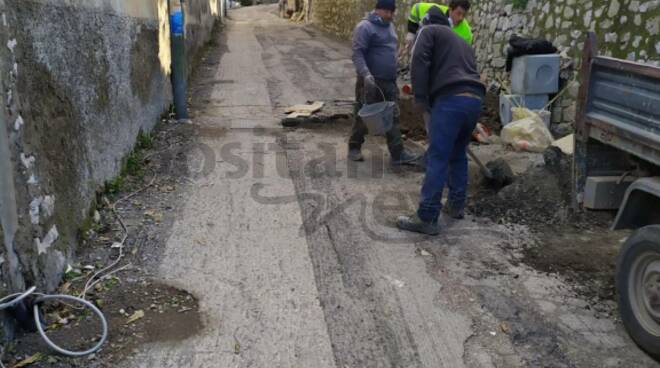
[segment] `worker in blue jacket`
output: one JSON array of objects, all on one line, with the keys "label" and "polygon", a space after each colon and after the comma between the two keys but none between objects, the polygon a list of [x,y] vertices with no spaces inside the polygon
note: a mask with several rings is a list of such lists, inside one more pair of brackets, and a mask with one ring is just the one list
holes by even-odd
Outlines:
[{"label": "worker in blue jacket", "polygon": [[398,105],[399,90],[397,84],[397,57],[398,41],[396,32],[392,23],[396,8],[396,0],[378,0],[374,10],[367,15],[356,27],[353,34],[352,48],[353,52],[352,59],[357,72],[355,120],[349,142],[349,153],[348,158],[353,161],[364,161],[361,149],[368,131],[364,123],[357,114],[364,104],[373,104],[384,100],[396,102],[393,126],[386,136],[392,164],[396,166],[417,163],[418,157],[411,154],[404,149],[399,123],[400,111]]}]

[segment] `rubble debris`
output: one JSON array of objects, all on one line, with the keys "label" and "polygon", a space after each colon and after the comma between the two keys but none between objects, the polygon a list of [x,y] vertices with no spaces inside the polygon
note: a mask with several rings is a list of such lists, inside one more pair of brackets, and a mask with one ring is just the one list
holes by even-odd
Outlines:
[{"label": "rubble debris", "polygon": [[44,359],[45,357],[46,356],[41,353],[37,353],[33,355],[27,358],[26,358],[13,366],[13,368],[19,368],[26,367],[30,365],[40,361]]},{"label": "rubble debris", "polygon": [[139,310],[135,312],[127,319],[126,325],[129,325],[145,317],[145,313],[143,310]]},{"label": "rubble debris", "polygon": [[514,183],[498,191],[494,191],[486,187],[471,196],[468,208],[471,213],[479,217],[487,217],[498,223],[513,223],[522,225],[539,226],[544,227],[555,224],[564,224],[567,220],[570,203],[570,163],[569,156],[564,155],[558,148],[551,147],[545,154],[545,165],[533,168],[524,174],[517,177]]}]

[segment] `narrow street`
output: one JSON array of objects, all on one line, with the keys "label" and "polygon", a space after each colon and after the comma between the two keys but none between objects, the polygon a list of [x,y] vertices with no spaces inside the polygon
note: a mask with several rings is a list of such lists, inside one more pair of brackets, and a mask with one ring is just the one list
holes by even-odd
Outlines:
[{"label": "narrow street", "polygon": [[593,309],[559,277],[540,273],[521,262],[523,245],[534,240],[526,227],[469,217],[464,221],[447,223],[447,229],[437,239],[405,234],[394,228],[395,216],[413,211],[423,174],[412,170],[391,170],[383,139],[369,137],[365,163],[347,163],[346,143],[351,121],[343,119],[291,128],[280,125],[285,107],[310,101],[340,101],[353,99],[354,73],[349,44],[329,38],[310,26],[298,25],[276,17],[276,6],[256,6],[233,11],[190,85],[192,121],[197,129],[196,172],[184,197],[185,209],[178,214],[157,272],[159,280],[188,291],[198,297],[205,327],[198,335],[182,342],[149,344],[119,365],[125,367],[314,367],[360,368],[367,367],[649,367],[657,365],[639,350],[626,334],[620,322]]}]

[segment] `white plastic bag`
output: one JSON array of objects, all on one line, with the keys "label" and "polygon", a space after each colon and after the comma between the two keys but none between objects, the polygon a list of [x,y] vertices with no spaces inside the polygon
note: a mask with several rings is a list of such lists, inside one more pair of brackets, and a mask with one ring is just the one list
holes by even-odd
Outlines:
[{"label": "white plastic bag", "polygon": [[533,152],[543,152],[553,143],[554,139],[552,135],[539,116],[535,114],[533,115],[511,123],[504,127],[501,134],[502,141],[506,144],[510,144],[517,150],[523,150]]}]

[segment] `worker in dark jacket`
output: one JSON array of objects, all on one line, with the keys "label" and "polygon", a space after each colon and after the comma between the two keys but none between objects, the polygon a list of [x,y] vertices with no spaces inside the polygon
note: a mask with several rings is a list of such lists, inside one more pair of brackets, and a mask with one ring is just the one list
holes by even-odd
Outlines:
[{"label": "worker in dark jacket", "polygon": [[[378,0],[374,10],[356,26],[353,35],[353,41],[352,45],[353,53],[352,59],[357,72],[355,120],[349,142],[349,159],[355,161],[364,161],[361,149],[368,131],[364,123],[357,114],[364,104],[380,103],[384,100],[398,102],[397,69],[397,50],[398,44],[396,32],[392,23],[393,17],[396,10],[396,0]],[[393,165],[414,164],[417,158],[404,150],[399,124],[400,111],[397,104],[395,108],[393,127],[386,135],[388,145]]]},{"label": "worker in dark jacket", "polygon": [[468,171],[467,148],[481,112],[482,102],[485,95],[485,86],[481,81],[477,69],[474,50],[450,28],[448,19],[438,8],[431,8],[427,15],[426,25],[420,30],[413,52],[411,73],[416,109],[420,114],[430,110],[431,120],[428,129],[429,148],[426,157],[426,174],[421,193],[419,208],[415,215],[399,217],[397,225],[400,229],[432,235],[438,235],[440,228],[438,221],[442,207],[441,199],[445,184],[449,187],[448,212],[452,218],[463,219],[468,181]]}]

